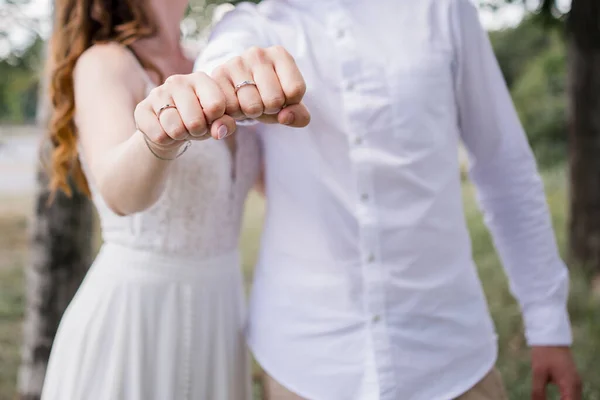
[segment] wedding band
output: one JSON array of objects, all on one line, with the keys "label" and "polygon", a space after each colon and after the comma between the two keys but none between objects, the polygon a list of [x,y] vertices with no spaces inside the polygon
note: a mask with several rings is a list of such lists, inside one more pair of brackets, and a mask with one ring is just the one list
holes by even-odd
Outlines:
[{"label": "wedding band", "polygon": [[159,109],[157,113],[157,117],[160,121],[160,117],[163,111],[166,111],[164,110],[172,108],[176,109],[176,106],[170,104],[166,104]]},{"label": "wedding band", "polygon": [[239,83],[235,85],[235,93],[236,93],[243,87],[253,85],[251,86],[256,86],[256,84],[254,81],[250,80],[246,80],[244,81]]}]

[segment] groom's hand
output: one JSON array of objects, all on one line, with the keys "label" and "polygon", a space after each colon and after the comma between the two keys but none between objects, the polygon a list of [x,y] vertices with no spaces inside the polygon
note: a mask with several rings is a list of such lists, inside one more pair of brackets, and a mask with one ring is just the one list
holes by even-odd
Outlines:
[{"label": "groom's hand", "polygon": [[216,68],[213,72],[212,77],[218,83],[225,95],[227,104],[226,113],[237,120],[250,118],[266,123],[277,123],[295,127],[305,127],[310,121],[310,114],[306,108],[301,102],[306,90],[306,84],[292,56],[281,45],[267,48],[261,48],[255,47],[248,50],[241,55]]},{"label": "groom's hand", "polygon": [[582,385],[569,347],[551,346],[535,346],[531,348],[532,368],[533,372],[532,383],[532,400],[546,400],[546,386],[551,383],[555,384],[559,389],[562,400],[581,400],[582,392]]}]

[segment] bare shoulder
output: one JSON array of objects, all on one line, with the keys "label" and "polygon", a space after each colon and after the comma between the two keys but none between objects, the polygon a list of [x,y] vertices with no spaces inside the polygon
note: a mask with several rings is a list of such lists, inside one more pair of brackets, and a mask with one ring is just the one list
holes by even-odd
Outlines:
[{"label": "bare shoulder", "polygon": [[135,59],[131,54],[124,46],[114,43],[108,43],[104,44],[96,44],[84,51],[77,61],[73,74],[75,86],[94,84],[92,86],[105,85],[123,85],[133,93],[144,86],[144,79],[141,75],[141,70]]}]

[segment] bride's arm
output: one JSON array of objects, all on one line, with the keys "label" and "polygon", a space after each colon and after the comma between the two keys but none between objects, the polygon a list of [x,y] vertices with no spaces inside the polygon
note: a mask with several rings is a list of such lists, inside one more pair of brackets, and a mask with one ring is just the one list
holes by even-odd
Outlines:
[{"label": "bride's arm", "polygon": [[[74,84],[77,128],[82,151],[91,179],[109,207],[122,216],[144,210],[154,204],[161,194],[172,162],[163,159],[174,159],[182,149],[184,140],[172,140],[186,138],[187,134],[181,127],[182,110],[166,110],[161,118],[162,127],[155,114],[163,105],[173,104],[172,91],[163,86],[153,90],[150,96],[140,103],[143,107],[136,107],[138,101],[145,94],[146,84],[139,67],[124,48],[114,45],[102,45],[93,47],[81,56],[74,71]],[[225,112],[224,100],[215,84],[207,78],[206,86],[214,85],[212,92],[207,93],[209,99],[212,95],[214,120],[213,128],[218,129],[218,114]],[[206,121],[196,117],[191,121],[184,121],[186,126],[197,134],[206,132]],[[146,141],[143,134],[136,129],[136,121],[139,128],[152,141]],[[202,111],[197,98],[192,98],[194,104]],[[233,130],[234,124],[231,120],[229,129]]]}]

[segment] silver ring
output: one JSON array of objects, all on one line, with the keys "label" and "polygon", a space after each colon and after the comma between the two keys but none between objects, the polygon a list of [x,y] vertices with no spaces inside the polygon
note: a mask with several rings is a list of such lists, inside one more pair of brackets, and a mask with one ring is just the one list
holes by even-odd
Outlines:
[{"label": "silver ring", "polygon": [[236,93],[243,87],[253,85],[251,86],[256,86],[256,84],[254,81],[250,80],[246,80],[244,81],[239,83],[235,85],[235,93]]},{"label": "silver ring", "polygon": [[163,111],[166,111],[164,110],[172,108],[176,109],[176,106],[175,106],[171,104],[167,104],[163,106],[157,111],[157,117],[160,121],[160,117]]}]

